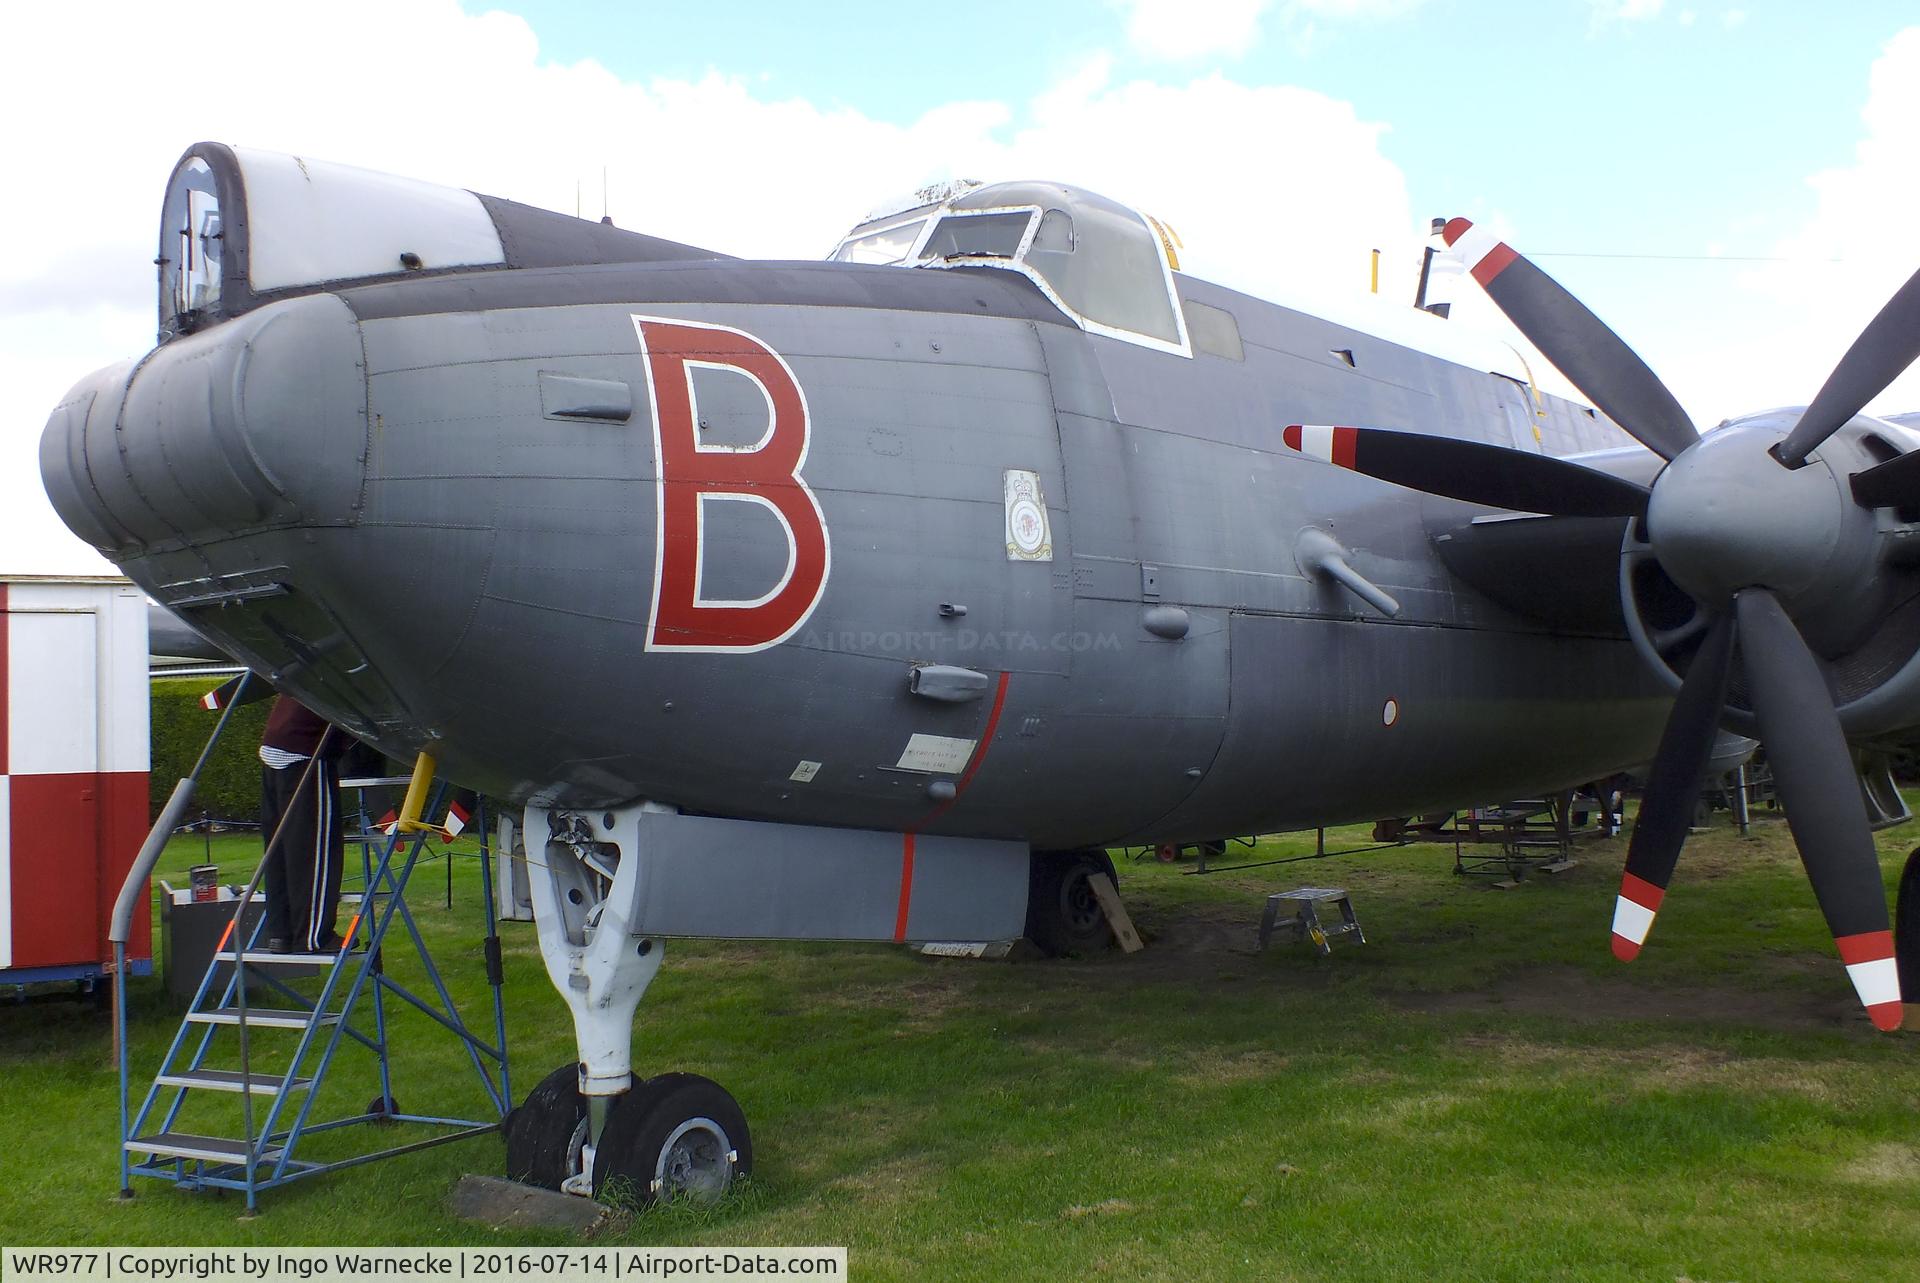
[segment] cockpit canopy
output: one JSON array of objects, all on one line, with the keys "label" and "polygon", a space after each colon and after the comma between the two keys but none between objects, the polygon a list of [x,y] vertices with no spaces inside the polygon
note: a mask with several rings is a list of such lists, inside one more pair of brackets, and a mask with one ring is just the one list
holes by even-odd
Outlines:
[{"label": "cockpit canopy", "polygon": [[870,218],[852,230],[829,257],[837,261],[938,268],[989,267],[1023,273],[1083,330],[1187,355],[1191,353],[1171,273],[1176,266],[1170,236],[1162,224],[1124,205],[1078,187],[1047,182],[1014,182],[979,186],[888,215]]}]

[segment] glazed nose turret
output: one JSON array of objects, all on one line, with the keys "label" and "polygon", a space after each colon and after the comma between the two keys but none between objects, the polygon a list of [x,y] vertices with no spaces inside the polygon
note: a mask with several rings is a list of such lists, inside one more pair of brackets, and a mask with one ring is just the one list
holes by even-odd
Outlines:
[{"label": "glazed nose turret", "polygon": [[366,388],[358,323],[338,297],[317,294],[272,304],[227,323],[168,342],[139,362],[103,369],[83,379],[54,411],[41,438],[41,472],[51,502],[70,528],[114,560],[161,546],[191,545],[263,526],[340,524],[351,521],[360,505],[367,448]]}]

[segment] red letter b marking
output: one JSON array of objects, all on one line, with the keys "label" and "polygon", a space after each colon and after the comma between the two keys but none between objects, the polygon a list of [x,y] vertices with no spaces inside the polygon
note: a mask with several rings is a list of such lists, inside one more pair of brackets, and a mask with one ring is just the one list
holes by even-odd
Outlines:
[{"label": "red letter b marking", "polygon": [[[808,452],[811,422],[803,393],[784,360],[754,336],[725,326],[633,316],[648,371],[655,443],[656,479],[655,594],[645,645],[648,651],[759,651],[784,641],[807,619],[823,593],[830,565],[829,536],[818,504],[799,474]],[[772,588],[754,600],[713,600],[702,597],[704,513],[709,504],[728,501],[756,503],[776,517],[787,543],[786,571]],[[700,367],[731,371],[754,381],[768,402],[768,426],[759,441],[745,446],[703,444],[700,438],[693,374]]]}]

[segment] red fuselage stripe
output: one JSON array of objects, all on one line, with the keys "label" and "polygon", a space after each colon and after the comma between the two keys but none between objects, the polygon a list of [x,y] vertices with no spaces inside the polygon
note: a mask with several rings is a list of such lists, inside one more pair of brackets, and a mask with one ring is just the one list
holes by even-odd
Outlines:
[{"label": "red fuselage stripe", "polygon": [[914,866],[915,834],[907,831],[903,836],[902,864],[898,905],[893,939],[897,942],[905,941],[911,903]]},{"label": "red fuselage stripe", "polygon": [[1004,671],[999,675],[994,701],[977,750],[963,775],[957,784],[955,801],[964,792],[984,761],[995,733],[1005,704],[1010,676],[1010,672]]},{"label": "red fuselage stripe", "polygon": [[914,827],[903,834],[903,850],[899,905],[896,918],[894,940],[901,943],[905,940],[912,893],[915,836],[954,805],[965,791],[983,763],[991,744],[1006,701],[1010,672],[1002,671],[999,676],[994,701],[976,748],[966,769],[956,784],[954,797],[938,805],[924,816]]}]

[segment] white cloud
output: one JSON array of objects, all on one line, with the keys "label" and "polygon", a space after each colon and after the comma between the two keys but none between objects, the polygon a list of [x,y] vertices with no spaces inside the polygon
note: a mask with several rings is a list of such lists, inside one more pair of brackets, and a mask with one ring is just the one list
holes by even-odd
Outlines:
[{"label": "white cloud", "polygon": [[1138,53],[1171,61],[1183,61],[1211,54],[1237,55],[1244,52],[1257,38],[1260,19],[1273,0],[1122,0],[1127,12],[1126,28],[1129,41]]},{"label": "white cloud", "polygon": [[[1278,86],[1250,87],[1214,74],[1177,87],[1141,80],[1117,86],[1081,80],[1072,94],[1058,91],[1037,103],[1033,122],[1003,143],[986,138],[971,162],[975,172],[1052,177],[1107,193],[1141,207],[1175,227],[1183,241],[1182,266],[1199,276],[1260,295],[1286,296],[1365,289],[1372,247],[1407,253],[1413,223],[1402,173],[1378,149],[1385,126],[1361,121],[1351,105],[1305,89]],[[1248,139],[1261,139],[1256,158],[1249,153]]]},{"label": "white cloud", "polygon": [[[1716,405],[1723,413],[1807,402],[1859,332],[1920,264],[1920,236],[1915,235],[1913,211],[1920,208],[1920,91],[1920,26],[1893,36],[1871,68],[1861,136],[1850,165],[1813,174],[1807,180],[1816,197],[1815,211],[1803,226],[1772,249],[1784,261],[1758,265],[1731,277],[1691,369],[1671,376],[1682,402]],[[1868,407],[1884,413],[1920,410],[1920,369],[1910,369]]]},{"label": "white cloud", "polygon": [[1609,24],[1641,22],[1650,21],[1659,17],[1665,6],[1665,0],[1589,0],[1592,28],[1598,29]]},{"label": "white cloud", "polygon": [[1338,23],[1395,18],[1420,7],[1424,0],[1160,0],[1114,0],[1126,13],[1127,38],[1135,52],[1149,58],[1184,63],[1210,55],[1237,56],[1247,51],[1260,37],[1262,20],[1269,12],[1277,11],[1279,25],[1300,53],[1313,45],[1321,33],[1321,22]]}]

